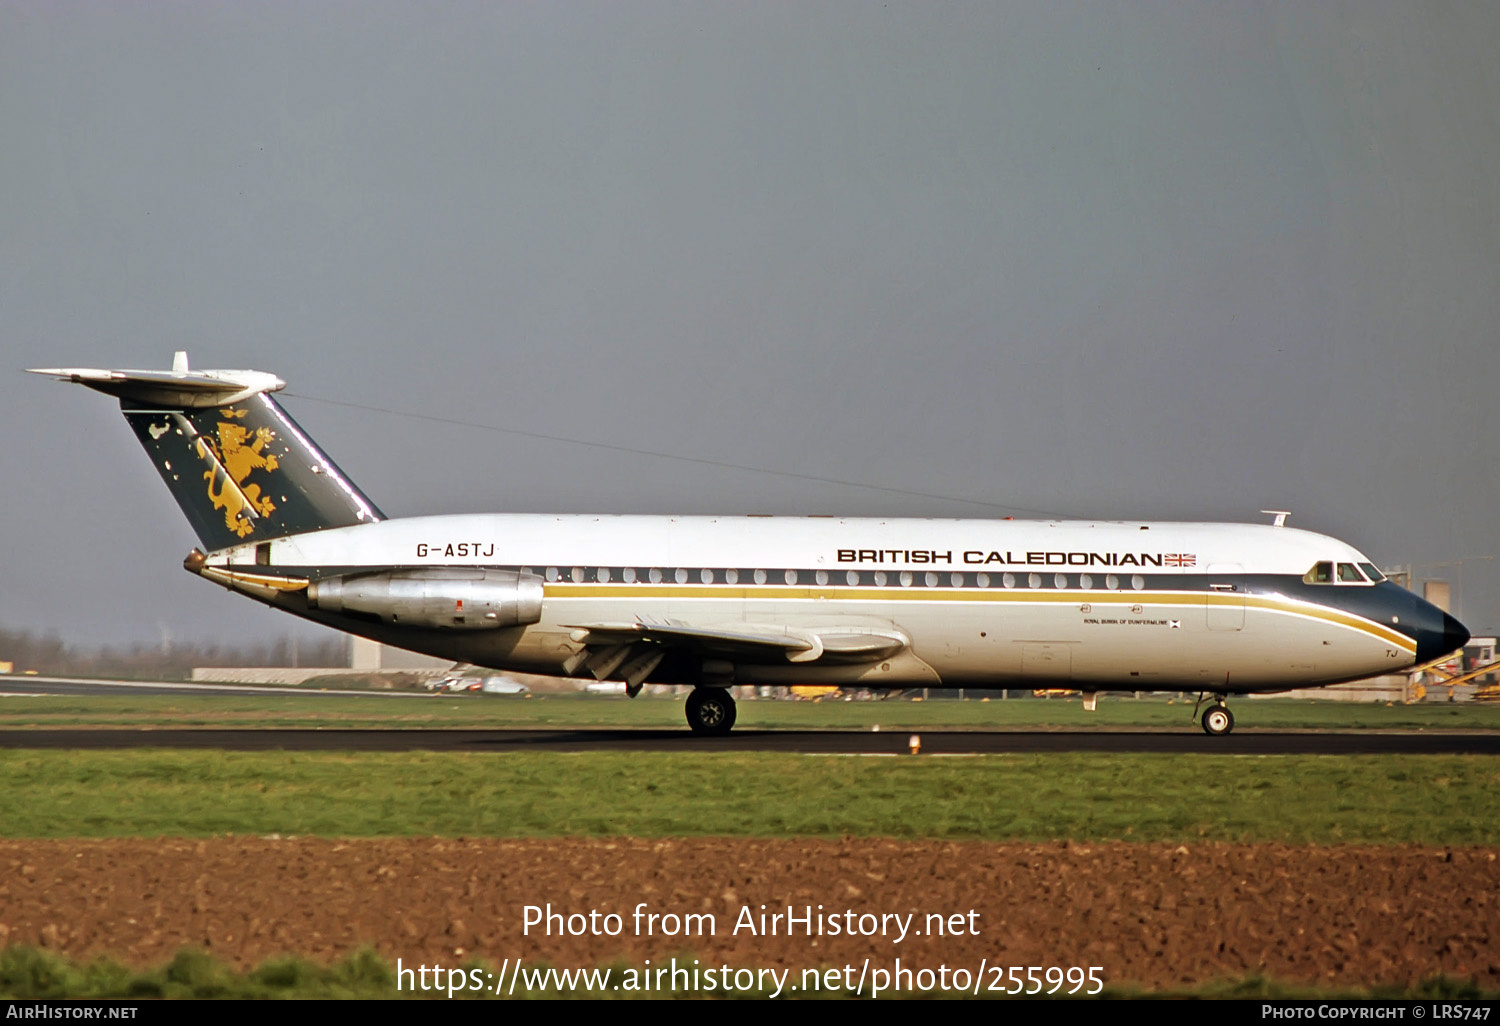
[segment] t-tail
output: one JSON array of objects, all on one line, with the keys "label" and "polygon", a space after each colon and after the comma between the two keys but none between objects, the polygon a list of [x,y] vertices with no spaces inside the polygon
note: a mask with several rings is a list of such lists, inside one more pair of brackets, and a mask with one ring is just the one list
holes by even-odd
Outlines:
[{"label": "t-tail", "polygon": [[171,371],[109,370],[82,368],[33,369],[32,373],[47,374],[118,397],[126,418],[207,551],[318,530],[351,526],[386,519],[381,512],[301,429],[269,393],[286,387],[274,374],[243,370],[189,370],[185,353],[178,352]]}]

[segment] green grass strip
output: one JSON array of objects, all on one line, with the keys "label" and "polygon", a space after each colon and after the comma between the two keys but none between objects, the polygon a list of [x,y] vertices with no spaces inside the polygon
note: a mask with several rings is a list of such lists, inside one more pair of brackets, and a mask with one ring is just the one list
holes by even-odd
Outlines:
[{"label": "green grass strip", "polygon": [[[136,970],[105,957],[84,963],[33,948],[13,947],[0,950],[0,1000],[201,999],[368,999],[421,998],[445,1000],[451,996],[445,986],[424,990],[409,980],[399,989],[395,967],[368,949],[328,966],[295,956],[278,957],[250,970],[237,971],[199,951],[182,951],[160,968]],[[1474,999],[1491,997],[1471,982],[1434,976],[1413,986],[1340,987],[1281,983],[1256,975],[1240,979],[1216,981],[1199,986],[1162,988],[1107,987],[1101,997],[1186,997],[1248,999]],[[621,984],[630,966],[602,966],[613,986],[597,989],[559,987],[544,965],[537,968],[545,981],[506,997],[463,989],[453,991],[452,998],[518,999],[523,998],[643,998],[766,997],[768,993],[723,990],[633,990]],[[474,959],[451,968],[459,972],[458,984],[493,978],[493,966]],[[964,996],[936,991],[893,991],[881,996],[888,998]],[[803,997],[855,998],[854,991],[802,993]],[[446,969],[440,977],[429,975],[424,982],[448,980]],[[797,992],[784,992],[783,997],[799,996]]]},{"label": "green grass strip", "polygon": [[106,957],[83,963],[26,946],[0,949],[0,998],[16,1000],[55,999],[133,999],[190,998],[194,999],[333,998],[390,998],[408,995],[397,992],[394,969],[368,949],[327,967],[295,956],[273,959],[249,971],[239,972],[199,951],[183,951],[159,969],[134,970]]},{"label": "green grass strip", "polygon": [[748,753],[643,755],[638,753],[535,754],[224,752],[145,749],[101,752],[0,750],[0,828],[7,837],[200,836],[242,833],[335,836],[852,836],[938,839],[1190,841],[1500,845],[1500,760],[1473,756],[1229,756],[1071,753],[966,757],[830,757]]},{"label": "green grass strip", "polygon": [[[356,696],[332,691],[258,696],[215,694],[0,697],[0,728],[55,727],[319,727],[366,728],[399,727],[531,728],[592,727],[686,729],[682,696],[641,697],[553,694],[529,697],[470,695]],[[1193,731],[1193,698],[1103,696],[1095,713],[1086,712],[1079,698],[958,700],[954,691],[932,700],[817,701],[740,700],[737,724],[743,729],[866,730],[936,729],[1079,729],[1144,727]],[[1279,699],[1235,699],[1231,703],[1240,728],[1500,730],[1500,703],[1429,702],[1410,705]]]}]

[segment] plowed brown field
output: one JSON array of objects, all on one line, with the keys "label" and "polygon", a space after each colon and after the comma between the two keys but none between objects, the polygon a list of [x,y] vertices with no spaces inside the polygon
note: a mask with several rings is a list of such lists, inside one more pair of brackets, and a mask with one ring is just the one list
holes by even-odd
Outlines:
[{"label": "plowed brown field", "polygon": [[[1259,973],[1283,981],[1365,985],[1415,982],[1437,973],[1500,988],[1500,861],[1495,850],[1261,845],[1013,844],[866,840],[608,839],[231,839],[0,840],[0,944],[38,945],[80,958],[104,953],[134,965],[160,964],[182,947],[198,947],[241,967],[290,951],[327,961],[367,945],[407,965],[516,958],[580,967],[691,954],[706,964],[800,969],[872,961],[871,965],[947,966],[1103,966],[1106,981],[1160,987]],[[815,917],[914,912],[911,929],[925,931],[928,914],[941,914],[958,935],[896,938],[889,918],[886,935],[846,936],[796,934],[763,936],[735,926],[745,908],[755,917],[810,906]],[[618,913],[620,935],[556,936],[523,932],[523,907],[551,905],[553,913]],[[712,933],[665,936],[661,919],[649,937],[632,919],[638,904],[657,914],[713,913]]]}]

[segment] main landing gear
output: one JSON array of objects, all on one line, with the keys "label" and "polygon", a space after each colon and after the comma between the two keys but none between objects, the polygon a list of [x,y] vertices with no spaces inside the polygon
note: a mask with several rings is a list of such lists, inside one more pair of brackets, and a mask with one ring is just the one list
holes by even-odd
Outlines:
[{"label": "main landing gear", "polygon": [[691,692],[686,701],[686,718],[694,733],[710,736],[728,735],[736,720],[736,703],[726,687],[698,687]]},{"label": "main landing gear", "polygon": [[1225,703],[1225,695],[1214,695],[1215,704],[1202,713],[1201,726],[1205,733],[1211,736],[1220,736],[1229,734],[1234,728],[1234,717]]}]

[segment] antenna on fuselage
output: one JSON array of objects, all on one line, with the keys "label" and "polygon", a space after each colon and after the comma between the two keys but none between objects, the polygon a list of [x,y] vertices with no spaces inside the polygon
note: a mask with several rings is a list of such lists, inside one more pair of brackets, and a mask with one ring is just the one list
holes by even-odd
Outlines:
[{"label": "antenna on fuselage", "polygon": [[1290,514],[1290,511],[1269,510],[1261,510],[1262,513],[1274,516],[1273,526],[1279,528],[1284,526],[1287,518]]}]

